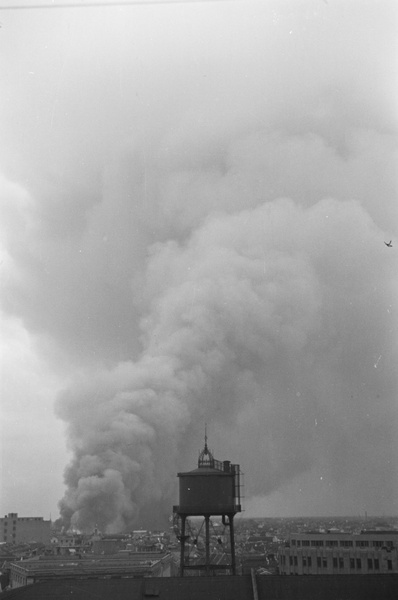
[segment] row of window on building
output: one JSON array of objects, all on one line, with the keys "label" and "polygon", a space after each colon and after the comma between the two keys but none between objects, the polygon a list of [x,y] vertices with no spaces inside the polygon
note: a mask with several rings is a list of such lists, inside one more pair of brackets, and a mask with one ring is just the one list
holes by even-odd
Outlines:
[{"label": "row of window on building", "polygon": [[[4,523],[4,531],[3,538],[4,542],[7,542],[8,540],[8,523],[6,520]],[[12,535],[10,530],[10,539],[12,536],[13,540],[13,542],[16,537],[16,521],[15,519],[12,523]],[[10,522],[10,526],[11,528],[11,524]]]},{"label": "row of window on building", "polygon": [[291,539],[291,546],[304,547],[339,547],[353,547],[355,544],[355,547],[370,547],[368,546],[383,548],[381,547],[392,548],[393,546],[393,541],[391,540],[386,541],[376,540],[368,541],[370,540],[356,540],[354,545],[354,540],[299,540]]},{"label": "row of window on building", "polygon": [[[380,569],[380,562],[379,558],[369,558],[365,559],[359,558],[355,558],[349,557],[349,566],[350,570],[362,570],[363,561],[367,559],[367,567],[369,571],[373,570],[378,572]],[[298,567],[300,560],[303,568],[307,567],[310,568],[313,566],[312,561],[313,557],[309,556],[289,556],[289,567]],[[345,568],[344,561],[344,557],[331,557],[332,561],[330,565],[335,569],[339,569],[343,570]],[[328,569],[328,557],[316,557],[316,565],[318,569]],[[387,559],[387,570],[392,571],[393,567],[392,560]],[[286,565],[286,556],[282,554],[281,559],[282,565]]]},{"label": "row of window on building", "polygon": [[[10,540],[15,541],[16,535],[16,522],[14,519],[12,526],[12,534],[10,529]],[[5,543],[6,541],[7,543],[9,534],[8,530],[8,521],[4,522],[4,530],[3,539]],[[10,522],[10,526],[11,528],[11,524]]]}]

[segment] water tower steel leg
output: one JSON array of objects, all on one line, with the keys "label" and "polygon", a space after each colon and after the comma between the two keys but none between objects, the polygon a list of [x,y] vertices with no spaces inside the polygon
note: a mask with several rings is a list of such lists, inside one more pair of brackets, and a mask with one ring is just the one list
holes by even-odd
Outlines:
[{"label": "water tower steel leg", "polygon": [[210,518],[207,514],[207,516],[205,516],[205,542],[206,558],[205,563],[206,569],[205,569],[207,574],[209,573],[210,567],[210,533],[209,524]]},{"label": "water tower steel leg", "polygon": [[186,516],[182,514],[181,519],[181,528],[180,549],[180,571],[181,577],[184,576],[184,570],[185,556],[184,558],[185,550],[185,530]]},{"label": "water tower steel leg", "polygon": [[233,523],[234,515],[229,513],[228,517],[229,521],[230,533],[230,538],[231,558],[231,562],[232,574],[236,576],[236,562],[235,555],[234,534],[234,527]]}]

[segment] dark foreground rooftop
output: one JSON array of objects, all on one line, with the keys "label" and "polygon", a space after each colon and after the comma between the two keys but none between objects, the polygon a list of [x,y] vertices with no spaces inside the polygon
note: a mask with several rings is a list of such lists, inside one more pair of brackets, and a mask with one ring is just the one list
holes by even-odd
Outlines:
[{"label": "dark foreground rooftop", "polygon": [[91,597],[100,600],[144,600],[157,598],[161,600],[233,600],[296,600],[369,600],[395,600],[398,596],[398,574],[389,575],[334,575],[294,576],[259,576],[253,581],[250,575],[238,576],[188,577],[120,579],[66,580],[47,581],[19,588],[0,594],[1,600],[65,600],[86,600]]}]

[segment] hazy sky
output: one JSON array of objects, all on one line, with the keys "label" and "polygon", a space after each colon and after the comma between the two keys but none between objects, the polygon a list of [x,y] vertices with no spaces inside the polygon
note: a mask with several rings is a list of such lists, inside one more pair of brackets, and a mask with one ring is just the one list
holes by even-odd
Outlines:
[{"label": "hazy sky", "polygon": [[168,515],[178,501],[176,472],[195,468],[207,421],[210,446],[218,459],[238,462],[245,473],[245,515],[398,514],[397,300],[398,242],[397,161],[397,8],[395,0],[248,0],[127,6],[0,11],[1,109],[0,113],[1,277],[1,481],[0,512],[56,518],[60,499],[63,517],[80,528],[96,524],[111,531],[143,522],[148,514]]}]

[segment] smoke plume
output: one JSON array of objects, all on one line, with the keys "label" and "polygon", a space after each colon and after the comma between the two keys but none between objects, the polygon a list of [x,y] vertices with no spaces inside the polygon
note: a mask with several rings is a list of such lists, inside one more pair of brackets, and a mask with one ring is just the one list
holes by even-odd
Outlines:
[{"label": "smoke plume", "polygon": [[[56,414],[65,422],[71,458],[65,472],[66,491],[59,505],[65,525],[90,530],[96,525],[110,533],[166,517],[177,502],[176,472],[195,468],[207,421],[210,446],[217,458],[239,462],[244,472],[248,512],[322,513],[391,512],[397,509],[396,448],[396,305],[397,145],[391,53],[395,32],[386,8],[308,1],[300,3],[204,3],[194,6],[129,8],[78,14],[67,10],[61,20],[54,10],[44,17],[11,16],[2,39],[10,44],[4,131],[5,155],[1,182],[4,259],[3,314],[19,319],[38,353],[63,388],[55,400]],[[16,23],[20,37],[10,36]],[[383,245],[393,237],[393,248]]]},{"label": "smoke plume", "polygon": [[[378,313],[389,308],[371,289],[380,276],[374,255],[382,256],[381,235],[359,203],[324,200],[304,209],[291,200],[281,199],[228,215],[221,212],[210,215],[187,239],[151,245],[133,310],[139,310],[142,351],[136,361],[122,361],[114,369],[91,370],[58,401],[58,413],[68,422],[74,458],[66,473],[67,492],[62,502],[62,515],[79,527],[97,524],[115,531],[135,523],[140,507],[157,502],[171,507],[177,467],[188,466],[186,457],[195,457],[194,449],[205,420],[209,422],[215,437],[224,439],[223,448],[243,464],[251,494],[269,494],[288,479],[310,469],[321,460],[331,479],[340,476],[336,458],[344,451],[347,461],[355,460],[365,440],[380,419],[374,409],[371,389],[380,385],[373,362],[378,351],[382,358],[387,352],[387,330],[377,331],[376,322],[369,322],[369,301],[376,321]],[[366,390],[363,397],[353,397],[351,378],[371,370],[362,383]],[[369,348],[372,336],[377,335],[370,352],[363,357],[362,347]],[[388,281],[378,282],[377,289],[388,285]],[[366,424],[372,414],[372,426]]]}]

